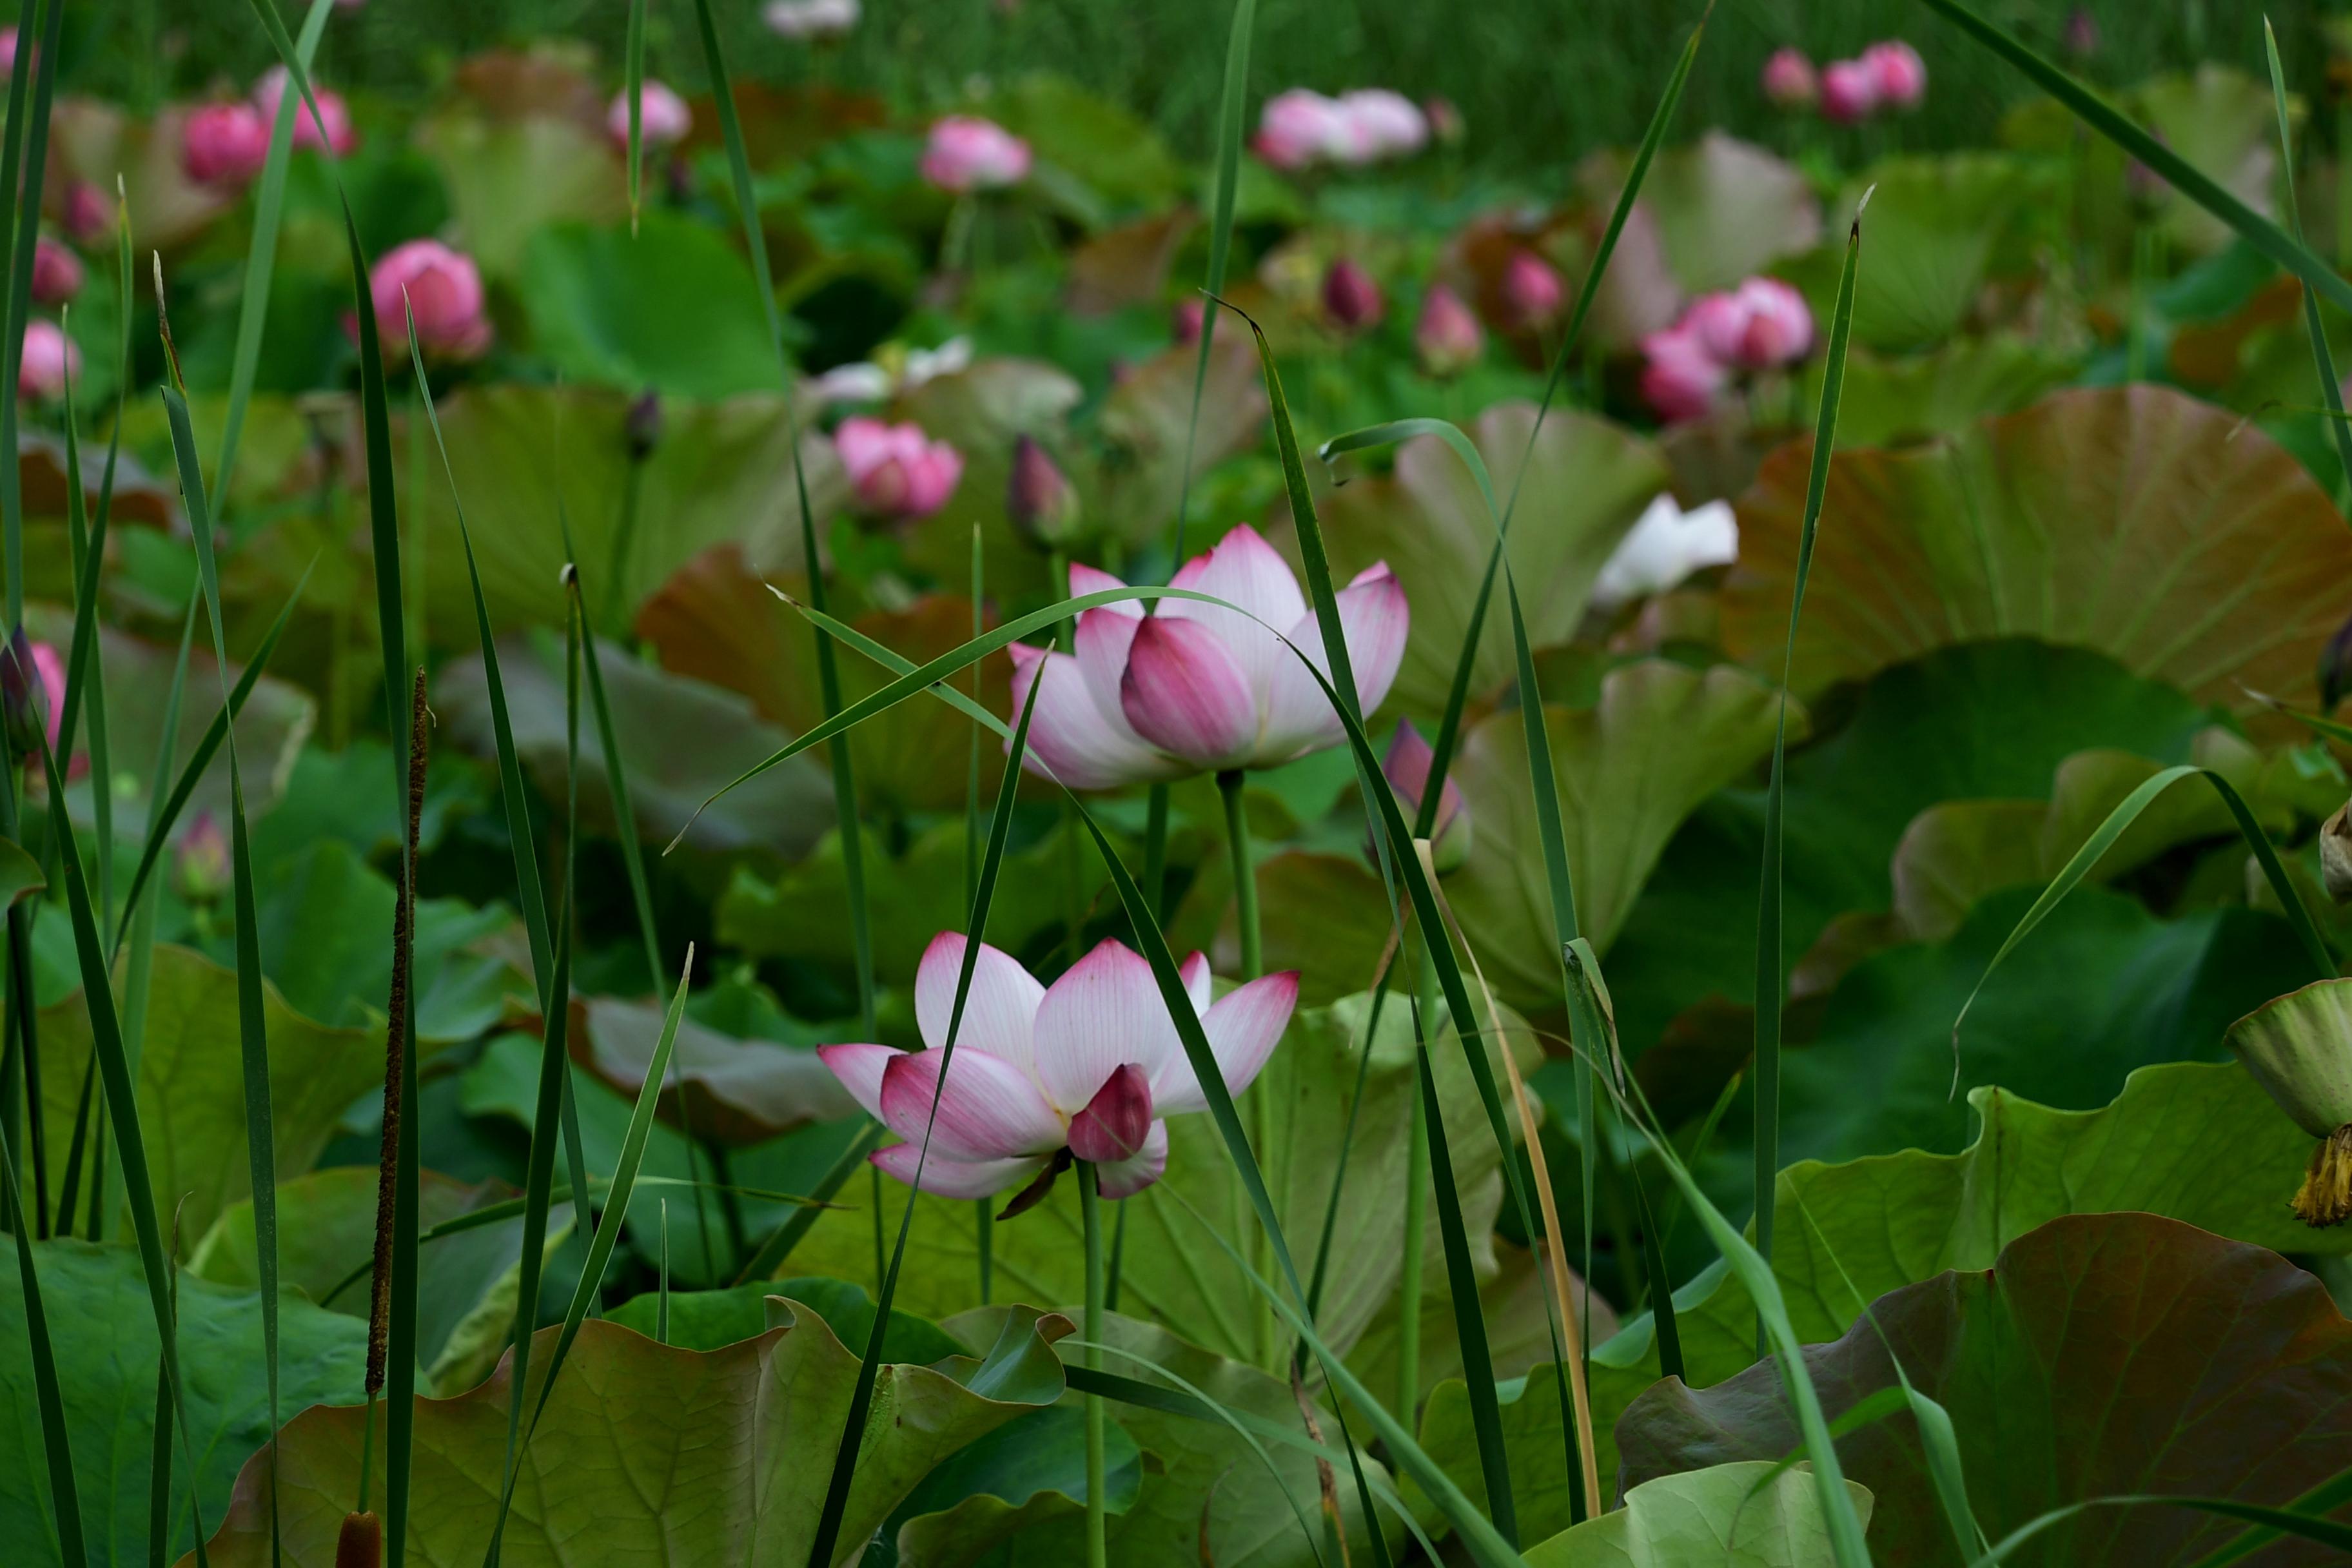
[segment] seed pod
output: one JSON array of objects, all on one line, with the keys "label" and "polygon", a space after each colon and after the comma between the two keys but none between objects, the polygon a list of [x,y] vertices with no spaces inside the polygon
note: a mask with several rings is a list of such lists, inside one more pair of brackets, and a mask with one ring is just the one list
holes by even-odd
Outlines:
[{"label": "seed pod", "polygon": [[336,1548],[335,1568],[381,1568],[383,1557],[382,1530],[378,1516],[372,1511],[348,1513],[341,1526]]},{"label": "seed pod", "polygon": [[2319,1141],[2293,1205],[2297,1216],[2315,1228],[2326,1228],[2352,1217],[2352,978],[2322,980],[2272,1001],[2230,1026],[2226,1042],[2249,1071],[2295,1124]]}]

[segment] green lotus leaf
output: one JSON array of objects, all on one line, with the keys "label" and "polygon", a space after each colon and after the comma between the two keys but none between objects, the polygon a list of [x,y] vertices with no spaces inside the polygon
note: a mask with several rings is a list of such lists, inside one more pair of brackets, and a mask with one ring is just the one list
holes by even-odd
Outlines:
[{"label": "green lotus leaf", "polygon": [[58,98],[50,129],[52,165],[45,186],[46,201],[61,203],[65,190],[81,182],[110,194],[121,178],[133,225],[142,244],[174,251],[197,236],[235,202],[231,192],[194,181],[186,174],[181,154],[185,123],[196,105],[167,105],[151,121],[136,119],[121,107],[95,96],[70,94]]},{"label": "green lotus leaf", "polygon": [[[1951,438],[1911,450],[1844,452],[1832,463],[1792,682],[1807,693],[1956,642],[2021,635],[2103,651],[2136,673],[2172,684],[2199,700],[2247,708],[2246,688],[2295,698],[2307,691],[2320,647],[2342,617],[2335,585],[2352,569],[2352,541],[2325,494],[2289,454],[2223,411],[2156,386],[2063,391],[2021,413],[1989,419]],[[1780,668],[1809,458],[1802,442],[1776,451],[1740,506],[1741,561],[1727,590],[1722,627],[1727,649],[1759,668]]]},{"label": "green lotus leaf", "polygon": [[551,226],[570,221],[601,225],[626,217],[627,197],[625,166],[598,125],[558,115],[484,113],[454,104],[416,127],[414,141],[437,167],[446,186],[458,241],[492,281],[538,280],[524,268],[532,236]]},{"label": "green lotus leaf", "polygon": [[525,242],[523,269],[531,285],[522,295],[535,347],[572,380],[635,394],[650,390],[667,397],[710,399],[779,389],[779,369],[770,343],[757,283],[740,251],[711,226],[656,208],[644,212],[631,227],[567,224],[538,229]]},{"label": "green lotus leaf", "polygon": [[1155,129],[1127,108],[1066,78],[1034,70],[1007,82],[991,96],[987,112],[1000,123],[1030,142],[1038,158],[1080,181],[1092,198],[1119,209],[1163,206],[1186,190],[1192,176]]},{"label": "green lotus leaf", "polygon": [[[875,1310],[872,1298],[862,1286],[813,1276],[767,1280],[712,1290],[673,1290],[669,1299],[669,1345],[707,1352],[761,1336],[771,1327],[769,1300],[779,1296],[817,1312],[844,1344],[861,1355],[872,1331]],[[966,1353],[964,1345],[927,1320],[895,1309],[881,1348],[884,1361],[927,1365]],[[653,1338],[659,1319],[657,1296],[648,1293],[633,1298],[606,1315],[610,1321]]]},{"label": "green lotus leaf", "polygon": [[[1548,709],[1548,724],[1582,933],[1605,949],[1633,907],[1644,880],[1686,815],[1769,752],[1779,710],[1778,693],[1733,668],[1717,666],[1704,672],[1662,659],[1622,666],[1603,679],[1599,705],[1584,711]],[[1468,861],[1447,888],[1455,913],[1501,994],[1516,1005],[1547,1005],[1559,998],[1560,960],[1553,943],[1550,897],[1539,853],[1522,715],[1513,710],[1488,716],[1467,733],[1455,773],[1475,827]],[[1803,709],[1791,705],[1791,730],[1801,733]]]},{"label": "green lotus leaf", "polygon": [[[1823,232],[1821,209],[1802,172],[1760,147],[1711,129],[1693,142],[1659,152],[1641,189],[1640,208],[1654,222],[1666,261],[1683,290],[1691,294],[1727,289],[1784,258],[1811,249]],[[1613,203],[1623,183],[1629,154],[1614,151],[1589,157],[1578,169],[1579,185],[1601,202]]]},{"label": "green lotus leaf", "polygon": [[[855,1114],[858,1107],[812,1050],[767,1041],[737,1039],[682,1018],[675,1033],[670,1073],[656,1102],[657,1113],[668,1125],[691,1128],[694,1136],[729,1147],[749,1147],[808,1125]],[[601,996],[586,1004],[587,1028],[570,1039],[572,1058],[633,1102],[641,1091],[664,1027],[664,1010],[651,1003]]]},{"label": "green lotus leaf", "polygon": [[[2318,1280],[2273,1253],[2151,1214],[2083,1214],[2055,1219],[2006,1245],[1990,1269],[1947,1272],[1886,1294],[1837,1342],[1807,1349],[1808,1372],[1830,1417],[1895,1381],[1896,1357],[1915,1387],[1945,1405],[1956,1428],[1970,1510],[1988,1538],[1997,1541],[2046,1511],[2088,1499],[2138,1493],[2223,1498],[2282,1508],[2338,1472],[2352,1437],[2352,1331]],[[1630,1407],[1616,1427],[1626,1484],[1733,1460],[1779,1458],[1799,1439],[1775,1369],[1762,1364],[1701,1392],[1663,1381]],[[1900,1417],[1863,1426],[1837,1443],[1844,1471],[1874,1493],[1874,1547],[1886,1561],[1937,1564],[1965,1562],[1936,1497],[1915,1424]],[[2242,1531],[2242,1523],[2174,1507],[2085,1510],[2030,1540],[2011,1561],[2078,1568],[2194,1560]]]},{"label": "green lotus leaf", "polygon": [[[1339,582],[1378,561],[1386,561],[1404,586],[1412,615],[1406,651],[1387,706],[1431,723],[1442,712],[1495,537],[1495,522],[1467,468],[1442,440],[1423,436],[1398,447],[1393,476],[1353,479],[1340,485],[1319,505],[1334,575]],[[1576,632],[1600,569],[1650,501],[1668,486],[1666,469],[1650,441],[1603,420],[1576,411],[1554,410],[1538,433],[1512,524],[1509,554],[1532,647],[1564,642]],[[1486,410],[1469,428],[1493,479],[1498,502],[1510,494],[1535,422],[1534,406],[1515,401]],[[1498,581],[1474,664],[1472,691],[1487,691],[1513,677],[1513,646],[1507,598]]]},{"label": "green lotus leaf", "polygon": [[[34,1247],[51,1349],[62,1391],[86,1541],[95,1563],[147,1562],[152,1451],[159,1355],[153,1311],[138,1251],[131,1247],[54,1239]],[[271,1427],[257,1294],[182,1272],[177,1279],[177,1339],[202,1518],[209,1528],[222,1520],[240,1463],[268,1442]],[[19,1271],[13,1267],[0,1272],[0,1406],[10,1414],[0,1425],[0,1535],[13,1562],[55,1563],[51,1502]],[[321,1400],[357,1398],[365,1367],[365,1323],[311,1305],[289,1291],[279,1302],[279,1407],[289,1415]],[[183,1450],[173,1465],[172,1550],[186,1551],[195,1543],[189,1469]]]},{"label": "green lotus leaf", "polygon": [[[227,1207],[250,1194],[236,973],[187,948],[159,942],[153,952],[143,1046],[136,1042],[140,1115],[158,1213],[179,1215],[181,1248],[185,1255]],[[277,1173],[282,1182],[310,1170],[326,1147],[346,1109],[384,1077],[382,1031],[331,1028],[300,1016],[265,980],[263,1017],[268,1030]],[[71,1140],[81,1089],[92,1059],[88,1010],[79,993],[40,1013],[43,1120],[54,1173]]]},{"label": "green lotus leaf", "polygon": [[[1269,1370],[1286,1366],[1291,1342],[1241,1270],[1188,1212],[1188,1205],[1266,1270],[1275,1268],[1218,1133],[1205,1115],[1171,1117],[1168,1175],[1113,1210],[1125,1210],[1119,1306],[1212,1352]],[[1358,1074],[1371,999],[1360,994],[1326,1009],[1301,1011],[1259,1078],[1237,1101],[1301,1272],[1311,1270]],[[1318,1326],[1327,1343],[1344,1355],[1393,1296],[1402,1268],[1402,1210],[1414,1069],[1409,1011],[1395,997],[1382,1013],[1354,1140]],[[994,1292],[998,1297],[1043,1303],[1073,1303],[1083,1296],[1081,1230],[1074,1182],[1062,1181],[1038,1206],[992,1227]],[[944,1317],[975,1300],[979,1247],[972,1204],[918,1196],[897,1300],[910,1312]],[[1483,1276],[1498,1267],[1487,1237],[1503,1201],[1498,1154],[1486,1131],[1461,1047],[1449,1031],[1431,1045],[1459,1189]],[[873,1215],[860,1205],[824,1213],[790,1257],[793,1268],[857,1279],[873,1272]],[[893,1237],[909,1193],[893,1182],[884,1188],[885,1230]],[[1445,1269],[1433,1225],[1425,1271],[1442,1279]],[[1515,1031],[1516,1048],[1532,1063],[1532,1039]]]},{"label": "green lotus leaf", "polygon": [[[1197,346],[1174,345],[1131,366],[1106,396],[1096,427],[1101,444],[1090,460],[1071,465],[1089,519],[1133,549],[1148,545],[1176,515],[1184,481],[1188,431],[1195,480],[1213,465],[1258,445],[1268,410],[1256,357],[1247,335],[1228,317],[1212,346],[1207,379],[1202,386],[1197,428],[1193,425],[1193,380],[1200,362]],[[1217,537],[1230,520],[1208,521],[1199,538],[1203,545]]]},{"label": "green lotus leaf", "polygon": [[[1067,1403],[1014,1419],[937,1467],[885,1526],[884,1540],[895,1542],[899,1568],[966,1568],[1012,1539],[1030,1550],[1050,1521],[1083,1515],[1087,1499],[1084,1411]],[[1106,1512],[1115,1519],[1132,1509],[1144,1483],[1142,1453],[1118,1419],[1106,1422]]]},{"label": "green lotus leaf", "polygon": [[[2079,368],[2073,359],[2022,335],[2002,331],[1947,340],[1916,354],[1880,353],[1857,346],[1847,359],[1837,430],[1838,448],[1901,447],[1959,434],[1984,416],[2017,413],[2075,377]],[[1805,414],[1818,407],[1823,367],[1819,359],[1808,362],[1794,388],[1794,406]],[[2301,344],[2305,374],[2309,372],[2307,345]],[[1874,226],[1871,237],[1874,264],[1878,236]],[[1744,484],[1725,492],[1735,499]],[[1871,214],[1874,224],[1879,210],[1874,199]]]},{"label": "green lotus leaf", "polygon": [[[806,1558],[860,1364],[814,1310],[789,1310],[790,1321],[752,1339],[708,1352],[668,1347],[608,1321],[587,1321],[572,1346],[520,1465],[504,1552],[514,1562],[555,1561],[583,1538],[606,1560],[683,1554],[701,1561]],[[964,1386],[972,1365],[935,1368],[894,1364],[881,1368],[833,1568],[857,1561],[872,1533],[939,1460],[1060,1393],[1058,1376],[1036,1397],[998,1401]],[[357,1500],[365,1406],[314,1406],[281,1432],[274,1488],[266,1455],[247,1462],[231,1511],[210,1543],[211,1560],[226,1568],[270,1563],[273,1507],[282,1533],[284,1561],[299,1568],[328,1568],[343,1517]],[[450,1400],[419,1400],[415,1413],[410,1548],[415,1559],[441,1565],[478,1555],[488,1544],[496,1510],[512,1388],[509,1359],[487,1384]],[[1068,1331],[1066,1320],[1046,1318],[1017,1329],[1029,1341]],[[541,1330],[532,1366],[542,1369],[558,1329]]]},{"label": "green lotus leaf", "polygon": [[[1836,1560],[1809,1464],[1801,1462],[1783,1471],[1764,1461],[1744,1461],[1654,1478],[1628,1491],[1621,1509],[1537,1542],[1524,1553],[1529,1568],[1672,1568],[1702,1562],[1727,1568],[1826,1568]],[[1867,1528],[1874,1500],[1867,1488],[1850,1479],[1844,1482],[1861,1522]]]}]

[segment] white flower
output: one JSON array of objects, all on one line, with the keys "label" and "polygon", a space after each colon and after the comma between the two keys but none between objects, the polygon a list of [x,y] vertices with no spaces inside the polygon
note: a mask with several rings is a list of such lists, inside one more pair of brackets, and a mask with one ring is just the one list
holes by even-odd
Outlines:
[{"label": "white flower", "polygon": [[1738,557],[1738,526],[1730,505],[1717,500],[1685,512],[1669,493],[1661,493],[1653,500],[1603,566],[1595,582],[1591,603],[1597,608],[1610,610],[1633,599],[1673,588],[1699,569],[1733,563]]},{"label": "white flower", "polygon": [[856,362],[837,366],[814,378],[809,385],[824,405],[879,403],[911,391],[936,377],[960,373],[969,367],[974,354],[970,338],[959,336],[931,350],[901,350],[886,347],[876,362]]},{"label": "white flower", "polygon": [[855,27],[860,17],[860,0],[773,0],[764,7],[763,17],[769,28],[782,36],[801,40],[841,37]]}]

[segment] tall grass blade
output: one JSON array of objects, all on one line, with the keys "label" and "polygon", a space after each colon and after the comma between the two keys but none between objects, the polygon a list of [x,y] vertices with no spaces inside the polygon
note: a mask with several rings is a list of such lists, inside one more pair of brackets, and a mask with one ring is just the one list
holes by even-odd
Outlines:
[{"label": "tall grass blade", "polygon": [[[2315,293],[2306,286],[2302,291],[2305,327],[2323,400],[2331,416],[2327,422],[2343,471],[2341,487],[2352,487],[2352,424],[2347,423],[2342,389],[2326,339]],[[2297,194],[2287,91],[2274,31],[2267,16],[2263,18],[2265,51],[2280,139],[2282,178],[2293,234],[2298,244],[2306,242]],[[2352,493],[2352,488],[2331,487],[2339,498]]]},{"label": "tall grass blade", "polygon": [[2276,1534],[2290,1534],[2336,1548],[2338,1552],[2352,1553],[2352,1526],[2294,1510],[2246,1503],[2231,1499],[2181,1497],[2158,1494],[2126,1494],[2092,1499],[2050,1510],[2025,1523],[1973,1561],[1969,1568],[1996,1568],[2042,1531],[2094,1508],[2161,1506],[2183,1508],[2259,1525]]},{"label": "tall grass blade", "polygon": [[[23,27],[12,80],[5,155],[1,157],[10,189],[17,194],[5,331],[5,385],[0,391],[0,552],[5,552],[8,626],[13,628],[23,620],[23,501],[18,461],[19,375],[25,329],[29,318],[31,287],[47,164],[51,106],[59,54],[60,26],[65,0],[47,0],[37,32],[38,47],[30,47],[35,28]],[[29,107],[23,98],[23,72],[31,74]],[[19,14],[31,20],[31,2]],[[18,163],[21,133],[23,163]]]},{"label": "tall grass blade", "polygon": [[756,1279],[775,1278],[791,1253],[846,1181],[867,1164],[866,1158],[887,1131],[878,1121],[868,1121],[842,1151],[808,1194],[811,1203],[790,1216],[749,1258],[736,1275],[734,1284],[740,1285]]},{"label": "tall grass blade", "polygon": [[638,232],[642,194],[643,159],[643,103],[646,0],[631,0],[625,43],[625,95],[627,105],[625,151],[628,167],[627,180],[632,237]]},{"label": "tall grass blade", "polygon": [[[1769,1260],[1772,1250],[1775,1185],[1779,1167],[1780,1049],[1787,975],[1783,920],[1784,811],[1788,692],[1803,600],[1832,457],[1852,323],[1863,212],[1870,197],[1865,190],[1850,228],[1830,332],[1794,581],[1766,805],[1756,947],[1754,1079],[1755,1096],[1754,1168],[1756,1249]],[[1759,1355],[1767,1338],[1759,1322]]]},{"label": "tall grass blade", "polygon": [[[2352,1469],[2347,1469],[2302,1495],[2290,1505],[2291,1511],[2305,1516],[2325,1516],[2352,1499]],[[2231,1542],[2199,1560],[2189,1568],[2223,1568],[2226,1564],[2242,1560],[2279,1538],[2280,1531],[2267,1527],[2248,1531]]]},{"label": "tall grass blade", "polygon": [[[1244,134],[1248,68],[1255,22],[1255,0],[1236,0],[1229,35],[1217,120],[1216,175],[1204,289],[1211,298],[1223,294],[1229,258],[1242,145]],[[1176,562],[1183,562],[1199,413],[1213,344],[1216,311],[1203,311],[1180,482],[1173,553]],[[1164,786],[1155,786],[1164,804]]]}]

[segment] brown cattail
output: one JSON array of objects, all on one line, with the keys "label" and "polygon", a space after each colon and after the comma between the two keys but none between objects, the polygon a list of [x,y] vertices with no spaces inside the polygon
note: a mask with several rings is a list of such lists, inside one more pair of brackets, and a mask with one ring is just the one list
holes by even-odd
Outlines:
[{"label": "brown cattail", "polygon": [[373,1510],[348,1513],[340,1531],[335,1557],[335,1568],[381,1568],[383,1556],[381,1522]]},{"label": "brown cattail", "polygon": [[[406,1071],[407,1034],[410,1025],[415,858],[419,840],[429,738],[425,673],[420,665],[414,679],[404,847],[396,884],[393,973],[388,1004],[386,1064],[365,1384],[367,1394],[377,1395],[384,1386],[388,1349],[391,1268]],[[355,1514],[346,1521],[338,1562],[350,1545],[355,1522],[364,1519],[373,1531],[374,1516]],[[380,1552],[364,1560],[374,1563]]]}]

